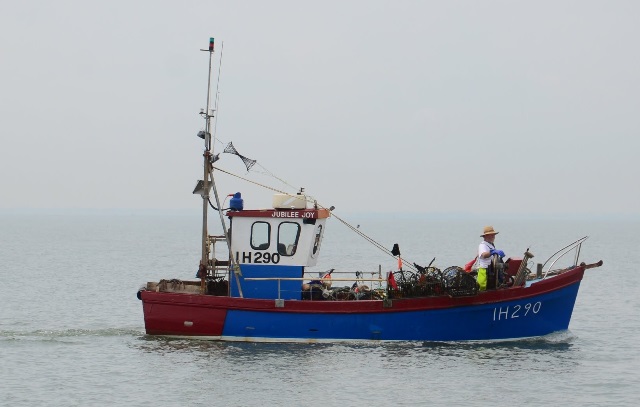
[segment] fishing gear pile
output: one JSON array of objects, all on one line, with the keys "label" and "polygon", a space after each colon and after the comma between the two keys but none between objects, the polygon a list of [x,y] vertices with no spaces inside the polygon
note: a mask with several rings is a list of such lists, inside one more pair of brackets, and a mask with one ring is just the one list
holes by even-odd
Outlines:
[{"label": "fishing gear pile", "polygon": [[452,297],[471,296],[478,294],[478,288],[477,283],[474,277],[459,267],[455,266],[448,267],[443,271],[435,267],[423,267],[413,263],[418,272],[403,270],[395,271],[390,278],[396,283],[388,288],[388,294],[389,298],[409,298],[447,295]]}]

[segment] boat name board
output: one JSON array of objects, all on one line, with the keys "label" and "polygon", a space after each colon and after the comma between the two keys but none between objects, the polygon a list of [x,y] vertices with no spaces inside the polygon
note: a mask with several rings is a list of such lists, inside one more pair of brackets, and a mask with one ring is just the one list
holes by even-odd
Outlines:
[{"label": "boat name board", "polygon": [[524,305],[516,304],[510,310],[510,306],[502,307],[498,307],[494,308],[493,313],[493,321],[498,321],[530,316],[536,314],[540,311],[542,304],[543,303],[539,301],[534,303],[528,303]]},{"label": "boat name board", "polygon": [[278,264],[281,258],[280,254],[276,252],[272,253],[266,252],[235,252],[236,263],[243,264],[247,263],[264,264]]},{"label": "boat name board", "polygon": [[299,210],[284,209],[280,210],[253,210],[231,211],[227,212],[227,216],[232,217],[247,217],[262,218],[266,217],[273,218],[308,219],[319,219],[328,218],[330,214],[329,210],[323,209],[313,209]]},{"label": "boat name board", "polygon": [[302,218],[311,219],[316,218],[316,211],[276,211],[272,213],[272,217],[277,218]]}]

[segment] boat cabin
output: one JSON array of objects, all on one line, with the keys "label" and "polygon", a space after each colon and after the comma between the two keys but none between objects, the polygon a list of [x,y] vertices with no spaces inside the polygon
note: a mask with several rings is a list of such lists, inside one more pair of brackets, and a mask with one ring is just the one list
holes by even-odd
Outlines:
[{"label": "boat cabin", "polygon": [[300,194],[295,196],[275,194],[273,209],[253,210],[238,209],[227,212],[230,222],[231,251],[235,261],[240,267],[241,275],[234,276],[232,270],[229,280],[231,297],[240,297],[240,290],[244,298],[274,299],[301,299],[302,279],[305,267],[316,265],[319,256],[326,220],[330,215],[329,210],[316,208],[308,209],[306,196]]}]

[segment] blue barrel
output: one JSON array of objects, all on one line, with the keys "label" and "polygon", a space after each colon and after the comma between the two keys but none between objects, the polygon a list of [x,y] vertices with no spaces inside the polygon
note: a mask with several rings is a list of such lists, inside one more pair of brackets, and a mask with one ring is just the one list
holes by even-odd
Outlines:
[{"label": "blue barrel", "polygon": [[241,193],[237,191],[230,200],[230,204],[229,208],[234,211],[239,211],[243,210],[243,200],[241,197]]}]

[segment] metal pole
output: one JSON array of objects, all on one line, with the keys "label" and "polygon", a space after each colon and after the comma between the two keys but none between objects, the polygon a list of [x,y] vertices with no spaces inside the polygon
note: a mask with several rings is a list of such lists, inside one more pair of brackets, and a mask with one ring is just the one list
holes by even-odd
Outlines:
[{"label": "metal pole", "polygon": [[211,117],[210,104],[210,92],[212,64],[214,51],[214,38],[210,38],[209,46],[209,50],[200,50],[209,52],[209,65],[207,87],[207,98],[205,116],[205,150],[203,155],[204,161],[204,168],[203,183],[204,189],[202,197],[203,199],[203,213],[202,236],[202,254],[200,266],[201,290],[202,295],[206,293],[206,279],[208,264],[208,212],[209,190],[209,180],[211,169],[210,157],[212,156],[211,145],[210,122]]}]

